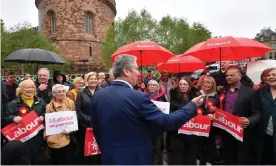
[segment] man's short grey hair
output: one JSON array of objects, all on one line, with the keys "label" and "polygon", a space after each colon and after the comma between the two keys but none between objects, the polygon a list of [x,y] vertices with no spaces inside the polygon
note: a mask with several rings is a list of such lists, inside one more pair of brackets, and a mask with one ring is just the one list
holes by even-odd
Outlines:
[{"label": "man's short grey hair", "polygon": [[124,68],[130,70],[135,63],[136,63],[136,59],[137,59],[135,56],[127,54],[122,54],[116,57],[112,68],[113,68],[113,73],[115,78],[119,77],[124,75],[123,70]]},{"label": "man's short grey hair", "polygon": [[49,76],[50,74],[50,72],[48,68],[40,68],[38,71],[39,74],[41,71],[47,71]]}]

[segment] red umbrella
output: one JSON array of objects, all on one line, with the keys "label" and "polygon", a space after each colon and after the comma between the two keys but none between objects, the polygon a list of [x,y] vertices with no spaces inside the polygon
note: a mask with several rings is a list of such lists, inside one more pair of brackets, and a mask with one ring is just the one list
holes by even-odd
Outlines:
[{"label": "red umbrella", "polygon": [[227,37],[215,38],[208,39],[207,41],[199,43],[192,47],[183,54],[182,55],[182,56],[191,55],[207,62],[224,61],[239,61],[244,60],[248,58],[259,57],[263,57],[271,48],[257,41],[251,39],[238,37],[236,38],[228,36]]},{"label": "red umbrella", "polygon": [[183,57],[177,56],[173,56],[175,57],[170,58],[167,62],[159,64],[156,66],[156,70],[164,70],[164,69],[171,73],[191,72],[193,72],[199,69],[205,69],[206,67],[205,63],[203,62],[199,59],[192,56],[181,56]]},{"label": "red umbrella", "polygon": [[114,61],[115,57],[121,54],[128,54],[133,55],[137,57],[137,64],[140,66],[147,66],[160,63],[165,62],[174,55],[173,53],[161,46],[153,42],[136,41],[136,42],[123,46],[116,51],[111,57],[111,60]]}]

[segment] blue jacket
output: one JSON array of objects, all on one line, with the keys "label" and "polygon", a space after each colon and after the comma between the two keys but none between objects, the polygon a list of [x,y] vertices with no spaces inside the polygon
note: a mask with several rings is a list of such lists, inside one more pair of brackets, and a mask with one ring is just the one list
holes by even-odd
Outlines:
[{"label": "blue jacket", "polygon": [[190,119],[194,117],[197,112],[197,108],[195,104],[191,102],[177,111],[168,115],[160,111],[150,100],[148,95],[144,93],[135,90],[125,83],[120,81],[113,81],[112,85],[95,93],[92,103],[91,110],[91,114],[93,130],[101,151],[101,160],[103,165],[147,165],[151,164],[151,146],[150,142],[152,133],[161,132],[168,130],[175,130],[179,128]]}]

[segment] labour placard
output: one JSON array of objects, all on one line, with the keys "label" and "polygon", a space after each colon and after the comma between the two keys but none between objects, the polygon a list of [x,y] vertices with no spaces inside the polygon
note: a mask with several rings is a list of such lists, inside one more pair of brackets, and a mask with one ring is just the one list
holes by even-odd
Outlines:
[{"label": "labour placard", "polygon": [[85,140],[84,155],[84,156],[88,156],[97,155],[101,153],[100,149],[99,149],[98,145],[94,136],[94,133],[92,128],[88,128],[86,129]]},{"label": "labour placard", "polygon": [[240,117],[235,116],[222,110],[219,109],[215,111],[214,118],[212,125],[216,127],[220,128],[226,131],[236,138],[238,140],[242,142],[243,140],[243,134],[244,130],[240,124],[239,121],[240,121]]},{"label": "labour placard", "polygon": [[59,134],[64,132],[64,130],[67,132],[77,131],[78,129],[78,125],[76,111],[59,111],[61,112],[46,113],[45,116],[45,122],[46,136],[54,135],[55,134]]},{"label": "labour placard", "polygon": [[211,121],[210,117],[201,115],[199,115],[194,118],[193,118],[182,126],[178,131],[179,134],[194,135],[198,136],[202,136],[209,137],[211,122]]},{"label": "labour placard", "polygon": [[164,113],[169,114],[170,110],[170,103],[169,102],[165,102],[157,101],[152,100],[153,103]]},{"label": "labour placard", "polygon": [[14,122],[8,125],[0,131],[2,132],[2,133],[9,141],[14,140],[18,140],[22,142],[24,142],[32,138],[37,135],[39,131],[43,129],[44,127],[43,123],[39,122],[39,118],[36,113],[35,111],[31,111],[31,112],[22,117],[22,121],[19,123],[14,123]]}]

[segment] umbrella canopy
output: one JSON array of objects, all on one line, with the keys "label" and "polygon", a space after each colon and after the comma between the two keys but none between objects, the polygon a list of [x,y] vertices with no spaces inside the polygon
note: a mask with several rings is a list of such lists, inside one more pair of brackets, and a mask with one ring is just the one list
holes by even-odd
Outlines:
[{"label": "umbrella canopy", "polygon": [[191,55],[200,59],[207,62],[224,61],[239,61],[244,60],[248,58],[259,57],[263,57],[271,48],[261,43],[251,39],[238,37],[236,38],[228,36],[227,37],[215,38],[208,39],[207,41],[199,43],[192,47],[183,54],[182,55],[182,56]]},{"label": "umbrella canopy", "polygon": [[260,61],[256,61],[248,62],[247,67],[247,71],[246,73],[249,78],[255,83],[253,84],[259,84],[261,81],[261,74],[265,69],[273,67],[276,67],[276,60],[258,60]]},{"label": "umbrella canopy", "polygon": [[111,60],[114,61],[115,57],[121,54],[128,54],[133,55],[137,57],[137,64],[140,66],[147,66],[160,63],[165,62],[174,55],[173,53],[161,46],[153,42],[149,41],[150,42],[141,41],[137,41],[135,42],[121,47],[111,56]]},{"label": "umbrella canopy", "polygon": [[21,49],[13,52],[7,56],[4,60],[4,62],[10,62],[25,63],[29,63],[46,64],[65,64],[66,62],[57,54],[53,52],[44,50],[43,49],[33,48],[28,48],[26,49]]},{"label": "umbrella canopy", "polygon": [[199,59],[192,56],[185,56],[181,57],[179,56],[175,56],[171,58],[170,58],[167,62],[159,64],[156,66],[156,70],[164,70],[164,69],[171,73],[176,73],[189,72],[193,72],[199,69],[205,69],[206,67],[205,63],[203,62]]}]

